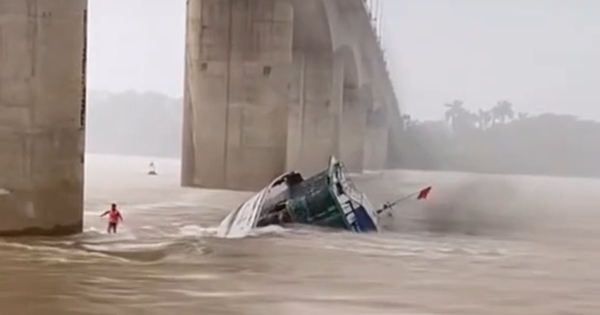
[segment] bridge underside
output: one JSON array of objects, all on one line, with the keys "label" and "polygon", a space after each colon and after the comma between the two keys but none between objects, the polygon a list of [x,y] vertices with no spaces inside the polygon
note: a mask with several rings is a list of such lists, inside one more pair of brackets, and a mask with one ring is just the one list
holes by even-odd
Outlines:
[{"label": "bridge underside", "polygon": [[[326,167],[329,156],[337,155],[352,172],[361,172],[364,168],[381,169],[386,167],[388,136],[387,120],[370,116],[382,109],[374,109],[374,90],[371,83],[361,77],[361,68],[356,59],[354,43],[340,40],[343,36],[336,32],[322,0],[189,0],[186,42],[185,113],[182,162],[182,186],[243,190],[258,190],[286,170],[297,170],[309,176]],[[335,17],[340,22],[351,8],[346,1]]]},{"label": "bridge underside", "polygon": [[[324,168],[330,155],[338,155],[352,171],[361,172],[364,168],[381,169],[386,165],[388,136],[387,111],[391,104],[369,77],[378,77],[365,69],[363,60],[374,59],[363,56],[359,59],[358,41],[343,40],[355,36],[352,29],[343,36],[343,20],[356,20],[347,12],[358,12],[362,0],[189,0],[187,21],[184,130],[182,160],[182,185],[187,186],[249,190],[259,189],[285,170],[300,170],[308,176]],[[87,0],[1,0],[0,5],[0,211],[0,235],[68,234],[81,232],[83,213],[83,185],[87,11]]]}]

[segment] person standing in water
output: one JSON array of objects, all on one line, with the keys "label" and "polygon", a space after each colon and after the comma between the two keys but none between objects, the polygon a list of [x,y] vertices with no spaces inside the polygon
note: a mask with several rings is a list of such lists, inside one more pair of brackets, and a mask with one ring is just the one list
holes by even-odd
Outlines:
[{"label": "person standing in water", "polygon": [[117,233],[117,226],[119,222],[119,221],[123,222],[123,219],[115,204],[113,203],[110,210],[108,210],[101,215],[101,217],[103,217],[107,215],[109,216],[109,220],[107,230],[108,233]]}]

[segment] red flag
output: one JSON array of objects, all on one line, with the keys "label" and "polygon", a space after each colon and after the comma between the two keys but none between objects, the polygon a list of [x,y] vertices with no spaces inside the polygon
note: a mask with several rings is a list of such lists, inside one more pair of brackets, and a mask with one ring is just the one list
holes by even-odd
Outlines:
[{"label": "red flag", "polygon": [[430,186],[425,188],[420,191],[417,198],[418,200],[422,199],[426,199],[428,195],[432,188],[432,186]]}]

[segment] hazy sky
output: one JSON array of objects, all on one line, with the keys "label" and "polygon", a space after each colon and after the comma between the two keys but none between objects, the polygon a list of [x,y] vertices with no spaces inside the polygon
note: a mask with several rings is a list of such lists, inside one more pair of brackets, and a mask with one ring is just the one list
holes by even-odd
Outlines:
[{"label": "hazy sky", "polygon": [[[600,0],[382,0],[384,5],[384,34],[387,54],[401,106],[410,114],[419,118],[438,118],[443,116],[443,103],[462,98],[470,108],[489,107],[499,100],[507,99],[513,102],[517,110],[535,113],[549,111],[574,114],[586,118],[600,120]],[[89,31],[89,84],[91,89],[157,91],[180,97],[183,90],[183,61],[185,20],[185,0],[90,0]]]}]

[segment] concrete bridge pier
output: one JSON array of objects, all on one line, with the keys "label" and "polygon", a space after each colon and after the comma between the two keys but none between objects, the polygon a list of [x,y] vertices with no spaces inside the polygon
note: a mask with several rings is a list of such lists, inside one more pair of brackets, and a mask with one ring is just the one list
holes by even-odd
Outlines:
[{"label": "concrete bridge pier", "polygon": [[86,37],[87,0],[50,1],[46,0],[1,0],[0,6],[0,235],[60,235],[76,233],[82,231],[83,209],[83,162],[84,154]]},{"label": "concrete bridge pier", "polygon": [[297,52],[294,59],[295,79],[293,86],[293,100],[290,107],[288,126],[287,157],[287,169],[300,171],[304,176],[311,176],[323,170],[327,165],[329,157],[337,153],[339,127],[342,104],[343,90],[343,63],[330,51],[315,51],[308,50]]},{"label": "concrete bridge pier", "polygon": [[339,144],[339,156],[349,171],[355,173],[362,173],[364,164],[364,148],[367,117],[367,109],[370,107],[368,94],[371,93],[366,86],[359,89],[352,86],[345,86],[343,96],[343,105],[341,117]]},{"label": "concrete bridge pier", "polygon": [[290,71],[292,65],[293,11],[290,3],[274,0],[189,0],[187,21],[184,132],[182,162],[182,186],[243,190],[258,190],[285,170],[289,92],[289,87],[293,78]]},{"label": "concrete bridge pier", "polygon": [[331,155],[337,155],[352,172],[361,172],[364,167],[380,168],[386,151],[384,130],[367,122],[367,110],[373,107],[373,96],[395,98],[388,87],[380,88],[388,79],[382,63],[378,44],[362,0],[327,1],[321,0],[188,0],[182,167],[182,186],[242,190],[258,190],[286,170],[299,170],[308,177],[323,169]]},{"label": "concrete bridge pier", "polygon": [[364,170],[384,170],[387,166],[389,133],[387,112],[385,108],[381,106],[377,108],[371,109],[367,112],[367,120],[364,147]]}]

